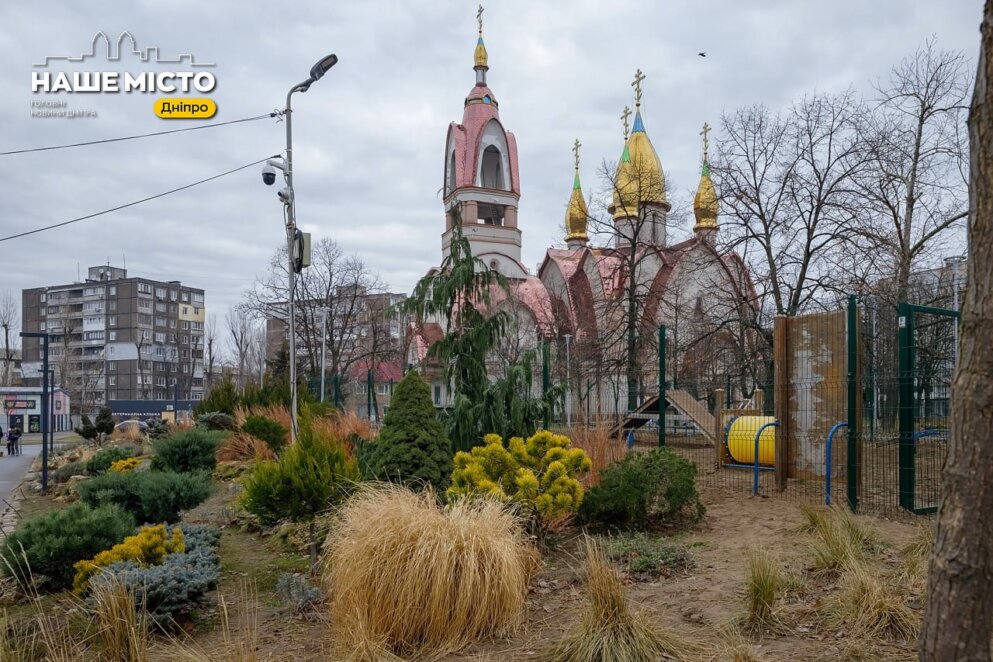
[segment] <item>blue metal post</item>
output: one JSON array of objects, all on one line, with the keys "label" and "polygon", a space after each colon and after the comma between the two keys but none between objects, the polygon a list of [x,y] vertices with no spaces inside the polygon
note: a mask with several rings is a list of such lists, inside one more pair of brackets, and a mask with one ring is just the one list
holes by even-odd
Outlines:
[{"label": "blue metal post", "polygon": [[779,427],[779,421],[774,421],[763,425],[758,430],[755,437],[754,454],[753,495],[757,495],[759,491],[759,474],[760,470],[759,459],[759,447],[760,437],[763,431],[769,427]]},{"label": "blue metal post", "polygon": [[[839,422],[832,427],[827,437],[826,448],[826,491],[825,504],[831,506],[831,494],[832,462],[832,444],[835,433],[842,427],[848,427],[848,422]],[[849,477],[849,483],[851,483],[851,477]]]}]

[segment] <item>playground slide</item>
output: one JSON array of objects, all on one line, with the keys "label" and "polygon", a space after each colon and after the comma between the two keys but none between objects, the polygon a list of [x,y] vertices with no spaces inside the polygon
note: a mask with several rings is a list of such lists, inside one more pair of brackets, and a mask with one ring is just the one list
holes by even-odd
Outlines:
[{"label": "playground slide", "polygon": [[688,417],[704,435],[712,439],[715,426],[714,416],[688,392],[681,389],[666,389],[666,397],[668,402],[682,414]]}]

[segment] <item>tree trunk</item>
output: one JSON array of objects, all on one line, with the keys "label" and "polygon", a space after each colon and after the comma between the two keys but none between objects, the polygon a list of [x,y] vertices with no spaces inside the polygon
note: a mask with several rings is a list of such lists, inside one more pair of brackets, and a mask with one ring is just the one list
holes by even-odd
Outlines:
[{"label": "tree trunk", "polygon": [[310,559],[311,563],[310,570],[312,575],[316,575],[318,562],[318,546],[315,521],[312,518],[309,523],[309,528],[310,542],[309,546],[310,550]]},{"label": "tree trunk", "polygon": [[993,387],[993,369],[993,271],[993,90],[989,86],[993,71],[993,0],[987,0],[981,30],[981,48],[969,124],[971,153],[968,282],[962,309],[959,362],[953,384],[951,431],[948,457],[944,473],[944,493],[930,565],[926,608],[920,643],[920,660],[931,662],[990,661],[993,627],[993,529],[988,525],[993,514]]}]

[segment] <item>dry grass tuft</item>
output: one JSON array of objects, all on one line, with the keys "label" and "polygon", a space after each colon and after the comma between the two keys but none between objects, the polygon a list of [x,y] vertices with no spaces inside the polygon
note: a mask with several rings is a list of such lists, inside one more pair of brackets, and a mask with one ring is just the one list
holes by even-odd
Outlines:
[{"label": "dry grass tuft", "polygon": [[623,458],[627,452],[627,447],[622,435],[611,435],[611,425],[602,421],[597,421],[593,426],[580,425],[573,427],[569,434],[571,440],[574,447],[584,450],[592,462],[592,470],[587,473],[580,479],[586,489],[599,483],[601,470],[610,464]]},{"label": "dry grass tuft", "polygon": [[585,572],[588,596],[579,627],[554,647],[545,652],[540,658],[549,662],[572,662],[581,661],[622,662],[654,661],[670,657],[681,658],[696,647],[676,635],[656,627],[644,613],[630,610],[620,575],[610,563],[600,543],[588,538],[586,542]]},{"label": "dry grass tuft", "polygon": [[228,461],[261,460],[276,460],[276,455],[265,442],[250,435],[238,432],[227,436],[221,443],[216,452],[216,457],[219,462]]},{"label": "dry grass tuft", "polygon": [[326,580],[331,601],[332,624],[341,653],[383,648],[399,656],[454,652],[481,638],[514,629],[522,620],[529,576],[539,563],[534,549],[525,541],[519,522],[500,502],[485,500],[464,500],[442,507],[431,492],[417,494],[398,486],[365,486],[342,507],[328,540]]},{"label": "dry grass tuft", "polygon": [[829,627],[836,628],[845,627],[852,636],[868,639],[911,640],[916,638],[920,624],[920,616],[907,606],[907,593],[899,583],[883,575],[878,568],[862,562],[847,564],[839,582],[839,592],[826,611],[825,623]]},{"label": "dry grass tuft", "polygon": [[779,623],[775,613],[775,608],[780,592],[784,587],[784,575],[782,566],[772,555],[765,551],[756,551],[749,554],[746,581],[747,610],[746,619],[747,625],[753,628],[768,627]]},{"label": "dry grass tuft", "polygon": [[901,551],[903,558],[903,562],[899,576],[901,583],[907,586],[912,593],[923,594],[926,588],[929,558],[934,541],[935,529],[933,523],[925,523],[919,527],[914,539],[903,547]]},{"label": "dry grass tuft", "polygon": [[123,582],[112,578],[108,581],[95,583],[92,593],[94,617],[98,626],[97,637],[106,658],[120,662],[144,662],[148,657],[148,616],[143,604],[136,602],[133,594]]},{"label": "dry grass tuft", "polygon": [[751,643],[747,640],[736,626],[732,625],[719,629],[722,640],[715,654],[709,659],[713,662],[763,662],[764,659]]},{"label": "dry grass tuft", "polygon": [[853,563],[864,562],[880,551],[884,545],[877,535],[847,509],[840,506],[826,508],[803,505],[801,509],[806,518],[805,524],[799,530],[814,534],[815,540],[812,546],[815,568],[823,572],[836,572]]},{"label": "dry grass tuft", "polygon": [[248,416],[260,416],[279,423],[288,431],[291,427],[292,418],[288,407],[280,405],[257,406],[259,405],[248,408],[236,407],[234,417],[236,425],[241,428]]}]

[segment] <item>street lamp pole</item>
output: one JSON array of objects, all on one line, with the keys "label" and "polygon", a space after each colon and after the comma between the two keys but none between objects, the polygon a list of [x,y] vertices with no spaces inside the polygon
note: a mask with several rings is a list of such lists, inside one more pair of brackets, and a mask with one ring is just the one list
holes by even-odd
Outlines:
[{"label": "street lamp pole", "polygon": [[42,369],[43,383],[42,387],[41,408],[42,460],[41,490],[43,494],[47,493],[48,483],[48,450],[47,436],[49,424],[48,418],[49,404],[49,343],[50,337],[47,333],[27,332],[20,332],[21,338],[41,338],[43,361]]},{"label": "street lamp pole", "polygon": [[295,310],[295,295],[296,275],[298,266],[296,253],[297,235],[295,208],[295,197],[293,185],[292,148],[292,118],[291,97],[296,92],[306,92],[312,84],[318,80],[332,67],[337,63],[337,56],[331,53],[313,66],[308,79],[290,88],[287,94],[284,114],[286,125],[286,162],[284,174],[287,187],[284,202],[286,213],[285,219],[288,254],[288,292],[289,364],[291,399],[291,444],[295,443],[298,432],[298,397]]}]

